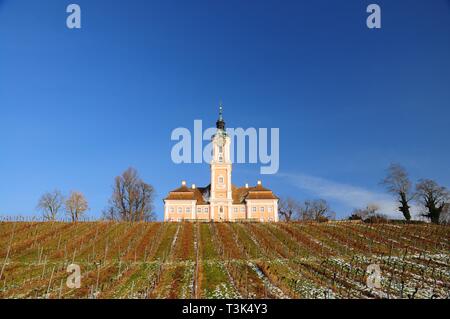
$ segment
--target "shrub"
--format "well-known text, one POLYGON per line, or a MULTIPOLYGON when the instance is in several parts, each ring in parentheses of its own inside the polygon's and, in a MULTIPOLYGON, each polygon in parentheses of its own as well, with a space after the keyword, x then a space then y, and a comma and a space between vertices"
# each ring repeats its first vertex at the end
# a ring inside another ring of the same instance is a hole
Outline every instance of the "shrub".
POLYGON ((364 220, 364 222, 369 223, 375 223, 373 224, 382 223, 387 223, 388 221, 388 217, 382 214, 374 214, 374 215, 369 217, 364 220))

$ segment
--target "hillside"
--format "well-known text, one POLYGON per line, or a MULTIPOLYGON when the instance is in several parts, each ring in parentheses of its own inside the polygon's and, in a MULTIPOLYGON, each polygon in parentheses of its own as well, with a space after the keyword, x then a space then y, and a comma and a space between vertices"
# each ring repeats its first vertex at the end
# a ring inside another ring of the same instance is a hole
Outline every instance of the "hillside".
POLYGON ((65 223, 59 222, 0 222, 0 298, 222 298, 226 297, 273 298, 448 298, 450 289, 450 227, 435 225, 371 224, 349 222, 269 224, 253 223, 124 223, 102 222, 65 223), (66 267, 72 263, 79 264, 82 274, 81 289, 69 289, 66 285, 67 276, 66 267), (367 274, 366 269, 369 264, 378 264, 381 270, 381 289, 372 289, 366 286, 367 274))

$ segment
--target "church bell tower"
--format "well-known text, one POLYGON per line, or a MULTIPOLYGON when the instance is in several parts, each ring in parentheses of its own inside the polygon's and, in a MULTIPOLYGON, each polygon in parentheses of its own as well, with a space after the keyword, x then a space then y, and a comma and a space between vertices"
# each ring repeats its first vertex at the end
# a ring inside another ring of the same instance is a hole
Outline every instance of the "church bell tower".
POLYGON ((216 123, 217 132, 212 138, 212 159, 210 164, 211 168, 211 188, 210 205, 211 219, 217 221, 230 220, 232 212, 232 190, 231 177, 232 165, 230 157, 231 140, 226 132, 225 125, 223 118, 223 107, 221 103, 219 106, 219 117, 216 123))

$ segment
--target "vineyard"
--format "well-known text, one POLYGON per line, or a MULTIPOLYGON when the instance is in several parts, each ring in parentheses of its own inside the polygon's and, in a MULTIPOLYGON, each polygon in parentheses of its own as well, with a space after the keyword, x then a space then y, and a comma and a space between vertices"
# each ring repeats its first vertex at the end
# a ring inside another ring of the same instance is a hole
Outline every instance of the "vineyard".
POLYGON ((299 223, 144 223, 90 222, 69 223, 57 222, 0 222, 0 298, 266 298, 450 298, 450 227, 425 224, 369 224, 357 222, 299 223), (69 288, 66 282, 69 275, 66 268, 71 264, 78 264, 81 270, 81 288, 69 288), (367 266, 377 264, 381 272, 381 287, 366 285, 369 274, 367 266))

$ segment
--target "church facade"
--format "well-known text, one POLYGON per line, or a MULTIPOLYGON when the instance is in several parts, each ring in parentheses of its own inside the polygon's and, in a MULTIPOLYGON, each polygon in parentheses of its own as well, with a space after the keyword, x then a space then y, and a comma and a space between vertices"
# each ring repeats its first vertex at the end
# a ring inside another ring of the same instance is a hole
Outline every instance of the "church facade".
POLYGON ((231 140, 225 129, 225 123, 222 116, 222 107, 220 107, 219 118, 216 124, 217 131, 212 138, 212 159, 210 164, 211 176, 210 184, 205 187, 198 187, 194 184, 188 186, 185 180, 181 182, 181 186, 169 192, 168 196, 164 200, 164 221, 183 221, 187 220, 194 221, 243 221, 278 222, 278 198, 271 190, 263 187, 261 180, 254 186, 245 185, 239 188, 232 183, 232 163, 230 157, 231 140))

